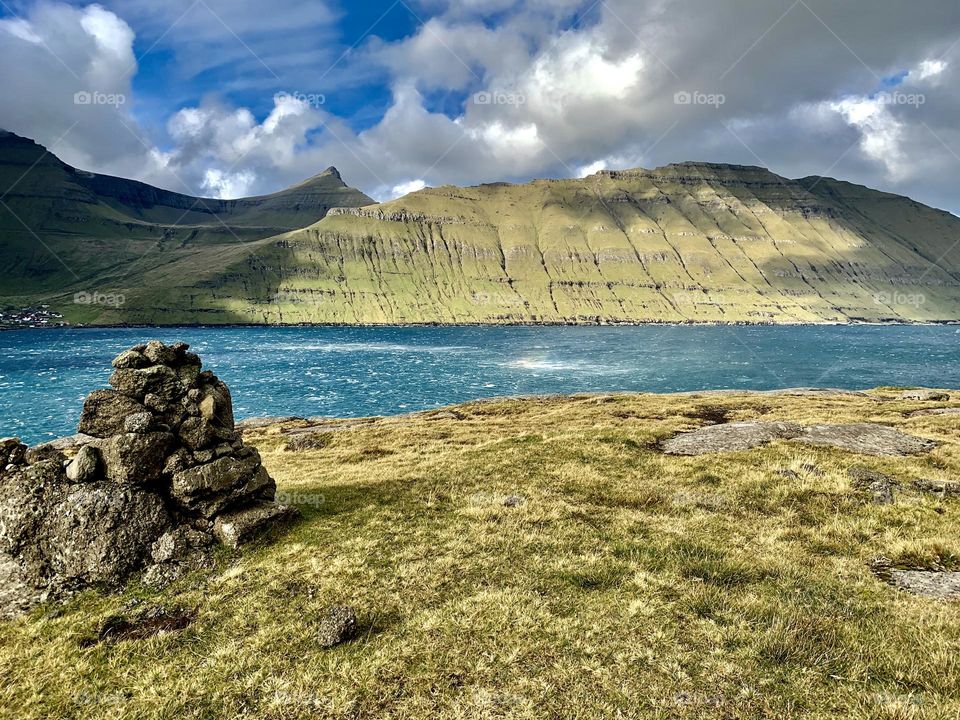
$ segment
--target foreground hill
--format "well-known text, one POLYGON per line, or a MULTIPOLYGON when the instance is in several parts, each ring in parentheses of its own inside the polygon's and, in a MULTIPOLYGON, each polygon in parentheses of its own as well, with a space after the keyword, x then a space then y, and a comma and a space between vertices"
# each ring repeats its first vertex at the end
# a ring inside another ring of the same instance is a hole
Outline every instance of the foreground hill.
MULTIPOLYGON (((0 207, 0 227, 4 232, 0 302, 28 304, 44 299, 74 321, 105 323, 350 323, 573 323, 632 322, 818 323, 960 321, 960 218, 901 197, 826 178, 786 179, 757 167, 688 163, 651 170, 603 172, 585 179, 427 189, 379 206, 344 185, 334 170, 278 195, 239 201, 202 201, 111 178, 84 175, 48 156, 19 182, 6 200, 42 239, 34 236, 0 207), (123 305, 77 306, 71 301, 77 291, 123 295, 123 305), (63 265, 43 245, 55 250, 63 265)), ((40 149, 34 147, 5 172, 20 175, 40 149)))
POLYGON ((50 298, 62 305, 72 292, 135 287, 143 281, 143 272, 161 273, 168 264, 183 261, 198 268, 218 269, 231 257, 244 257, 243 244, 298 228, 323 218, 331 207, 351 207, 373 203, 366 195, 345 185, 334 167, 293 187, 271 195, 233 200, 197 198, 156 188, 139 182, 81 171, 67 165, 33 141, 0 130, 0 261, 0 306, 26 304, 50 298))
POLYGON ((887 583, 884 569, 960 570, 957 415, 928 413, 960 402, 905 402, 882 390, 864 395, 756 394, 580 397, 479 402, 404 418, 326 423, 300 435, 301 422, 246 431, 278 483, 278 499, 298 505, 304 519, 241 555, 223 553, 212 570, 200 571, 159 592, 135 583, 119 596, 88 591, 61 610, 39 608, 27 617, 0 624, 0 717, 33 718, 494 718, 947 718, 960 714, 960 618, 955 604, 910 594, 887 583), (689 457, 665 456, 656 444, 676 433, 720 422, 746 420, 882 424, 940 443, 933 451, 909 458, 877 457, 783 441, 745 451, 689 457), (320 643, 320 621, 330 604, 355 607, 359 633, 349 642, 327 650, 320 643), (109 616, 137 617, 157 603, 184 622, 159 635, 157 624, 128 627, 113 619, 116 635, 97 643, 97 632, 109 616))

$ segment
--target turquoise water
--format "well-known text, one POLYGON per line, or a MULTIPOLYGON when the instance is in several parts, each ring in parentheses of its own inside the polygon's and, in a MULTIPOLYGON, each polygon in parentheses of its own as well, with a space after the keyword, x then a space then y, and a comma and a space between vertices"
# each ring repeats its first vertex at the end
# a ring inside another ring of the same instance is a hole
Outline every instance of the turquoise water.
POLYGON ((960 388, 960 329, 953 327, 731 327, 649 326, 639 327, 272 328, 74 329, 0 332, 0 436, 18 435, 31 444, 74 432, 84 395, 107 384, 112 356, 127 347, 151 338, 187 341, 232 389, 238 418, 268 415, 289 415, 342 417, 402 413, 484 397, 593 391, 682 391, 719 388, 762 389, 802 386, 868 388, 883 385, 920 385, 960 388))

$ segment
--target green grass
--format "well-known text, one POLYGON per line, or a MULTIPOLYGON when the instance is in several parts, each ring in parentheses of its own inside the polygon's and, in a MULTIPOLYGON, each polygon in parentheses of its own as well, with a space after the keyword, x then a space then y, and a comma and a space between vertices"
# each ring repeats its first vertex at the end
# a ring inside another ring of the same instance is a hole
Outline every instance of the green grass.
POLYGON ((869 568, 876 556, 930 569, 954 563, 960 555, 959 500, 904 491, 895 505, 876 506, 853 486, 845 471, 860 464, 903 479, 955 480, 960 464, 955 422, 948 417, 904 417, 920 404, 892 400, 893 391, 877 391, 883 402, 851 398, 616 396, 493 401, 458 406, 456 419, 432 413, 331 430, 317 450, 290 453, 278 426, 249 434, 281 488, 304 512, 301 522, 240 554, 221 553, 216 570, 193 575, 159 594, 134 584, 122 594, 85 593, 54 614, 47 607, 0 627, 0 714, 13 718, 627 718, 945 718, 960 715, 960 617, 956 605, 909 596, 883 583, 869 568), (884 422, 943 443, 930 455, 913 458, 872 458, 781 442, 752 451, 696 458, 664 457, 653 445, 676 431, 698 427, 704 406, 737 420, 758 417, 806 422, 884 422), (198 610, 197 620, 183 631, 145 640, 81 647, 81 641, 133 597, 198 610), (362 631, 356 640, 330 650, 320 649, 313 637, 322 608, 334 602, 356 606, 362 631), (779 475, 793 469, 799 480, 779 475))

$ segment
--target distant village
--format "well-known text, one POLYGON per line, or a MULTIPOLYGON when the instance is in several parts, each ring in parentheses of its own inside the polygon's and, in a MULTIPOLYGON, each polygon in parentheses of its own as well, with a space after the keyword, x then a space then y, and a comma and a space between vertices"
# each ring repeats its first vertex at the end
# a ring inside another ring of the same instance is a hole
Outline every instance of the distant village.
POLYGON ((42 305, 36 308, 29 307, 16 310, 10 309, 0 310, 0 330, 23 328, 63 327, 70 325, 63 318, 63 314, 50 310, 50 305, 42 305))

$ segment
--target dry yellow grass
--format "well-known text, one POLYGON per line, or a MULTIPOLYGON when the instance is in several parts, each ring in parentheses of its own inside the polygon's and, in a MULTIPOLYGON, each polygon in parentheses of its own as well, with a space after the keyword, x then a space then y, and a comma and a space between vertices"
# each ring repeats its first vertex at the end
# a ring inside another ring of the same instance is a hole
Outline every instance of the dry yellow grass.
POLYGON ((301 507, 300 523, 239 555, 221 554, 215 571, 196 574, 159 593, 134 585, 121 595, 86 592, 59 613, 46 608, 0 627, 0 716, 15 718, 828 718, 938 718, 960 716, 960 616, 957 605, 907 595, 881 582, 868 567, 877 555, 920 567, 954 567, 960 562, 960 500, 904 491, 893 505, 876 505, 852 488, 845 471, 860 464, 903 479, 956 480, 960 463, 956 416, 906 418, 920 403, 849 398, 801 398, 755 395, 697 397, 641 395, 493 401, 332 430, 319 450, 290 453, 279 427, 249 433, 285 495, 301 507), (870 458, 782 442, 751 451, 695 458, 664 457, 654 443, 724 412, 732 419, 881 422, 942 442, 932 454, 914 458, 870 458), (186 630, 145 640, 81 647, 81 640, 132 598, 198 608, 198 619, 186 630), (356 606, 363 633, 349 644, 323 651, 313 638, 319 612, 331 602, 356 606))

